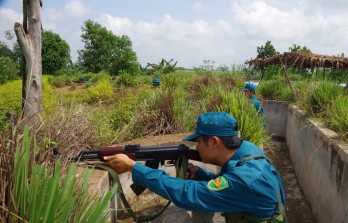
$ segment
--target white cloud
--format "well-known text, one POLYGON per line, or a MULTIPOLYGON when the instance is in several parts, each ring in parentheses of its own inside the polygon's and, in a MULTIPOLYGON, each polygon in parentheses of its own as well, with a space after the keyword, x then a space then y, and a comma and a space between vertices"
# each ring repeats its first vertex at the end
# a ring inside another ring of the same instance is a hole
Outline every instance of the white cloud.
POLYGON ((78 17, 82 17, 86 15, 90 12, 90 9, 86 7, 82 1, 72 1, 70 2, 64 6, 65 9, 68 15, 73 15, 78 17))
POLYGON ((225 61, 234 56, 235 50, 230 47, 231 39, 235 36, 235 32, 230 23, 224 20, 219 20, 213 23, 210 23, 202 19, 193 21, 190 23, 177 20, 168 14, 164 15, 158 23, 141 20, 136 22, 126 18, 114 17, 108 14, 103 14, 97 21, 117 35, 127 34, 132 40, 134 49, 137 53, 141 62, 145 64, 148 62, 158 62, 161 58, 172 59, 180 58, 179 65, 189 67, 202 63, 204 59, 210 59, 214 56, 221 56, 225 61))
POLYGON ((88 16, 91 10, 87 7, 80 1, 72 1, 67 3, 64 7, 65 8, 59 8, 59 9, 52 7, 44 7, 42 13, 44 24, 45 22, 52 23, 59 23, 64 25, 65 22, 69 20, 69 21, 73 20, 80 19, 85 16, 88 16))
POLYGON ((22 22, 22 14, 19 13, 11 9, 4 8, 0 8, 0 18, 1 22, 0 25, 2 27, 9 24, 13 26, 15 22, 22 22))
POLYGON ((15 22, 23 23, 22 22, 22 14, 19 13, 11 9, 4 8, 0 8, 0 31, 1 29, 0 37, 0 41, 7 42, 9 41, 5 38, 5 36, 4 32, 8 30, 11 30, 14 36, 14 26, 15 22))
POLYGON ((292 9, 291 11, 282 11, 269 5, 262 1, 254 1, 250 4, 246 5, 234 5, 234 12, 236 21, 243 29, 246 33, 250 35, 261 36, 267 37, 271 39, 290 39, 294 38, 299 35, 302 35, 307 33, 310 25, 314 25, 312 22, 316 21, 316 18, 307 17, 300 11, 296 9, 292 9))
POLYGON ((248 4, 240 4, 234 3, 233 7, 233 11, 237 25, 244 32, 243 36, 250 41, 257 40, 257 45, 264 44, 267 40, 271 40, 273 44, 279 52, 287 51, 290 46, 294 43, 308 47, 315 53, 332 55, 347 50, 348 36, 348 31, 345 24, 348 19, 347 13, 338 13, 327 15, 317 12, 308 13, 294 7, 289 9, 283 9, 277 8, 266 3, 265 1, 253 1, 248 4))

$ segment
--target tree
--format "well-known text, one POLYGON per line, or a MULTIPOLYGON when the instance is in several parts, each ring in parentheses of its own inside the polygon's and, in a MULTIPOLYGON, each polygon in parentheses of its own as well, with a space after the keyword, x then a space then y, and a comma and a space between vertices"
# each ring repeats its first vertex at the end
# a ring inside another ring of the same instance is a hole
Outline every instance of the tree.
POLYGON ((26 75, 23 76, 23 113, 23 124, 27 123, 32 126, 38 123, 39 119, 39 113, 41 109, 42 97, 42 74, 41 51, 41 16, 40 14, 41 0, 23 0, 23 25, 17 22, 15 23, 14 28, 17 40, 25 58, 26 66, 26 75))
POLYGON ((289 51, 292 52, 299 52, 312 53, 311 50, 306 47, 307 46, 301 47, 300 45, 294 44, 290 47, 289 46, 289 51))
POLYGON ((151 67, 154 71, 157 71, 163 74, 167 74, 170 73, 175 72, 176 68, 177 60, 174 64, 170 64, 175 60, 173 59, 172 59, 168 61, 163 58, 162 59, 158 64, 150 63, 148 63, 147 67, 151 67))
POLYGON ((0 54, 0 85, 12 80, 13 80, 18 78, 17 73, 18 73, 18 69, 14 61, 10 58, 6 56, 1 56, 0 54))
POLYGON ((42 72, 46 74, 52 74, 66 66, 71 60, 70 59, 70 48, 66 41, 61 38, 58 34, 54 33, 51 31, 43 31, 42 34, 42 72))
POLYGON ((109 31, 104 27, 97 23, 91 20, 86 20, 82 29, 82 33, 81 37, 84 44, 84 49, 78 52, 79 53, 78 64, 84 67, 91 72, 99 72, 103 70, 108 71, 112 75, 117 75, 121 71, 125 71, 131 73, 138 72, 139 66, 137 59, 136 53, 132 49, 132 43, 128 36, 124 35, 118 36, 109 31))
POLYGON ((277 54, 279 54, 280 53, 276 51, 274 47, 271 43, 271 41, 267 41, 265 44, 265 46, 262 45, 261 47, 257 47, 257 54, 258 52, 257 58, 264 58, 271 57, 277 54))
POLYGON ((10 48, 9 50, 9 48, 5 43, 0 41, 0 56, 7 57, 8 57, 12 60, 16 59, 15 58, 14 54, 10 48))

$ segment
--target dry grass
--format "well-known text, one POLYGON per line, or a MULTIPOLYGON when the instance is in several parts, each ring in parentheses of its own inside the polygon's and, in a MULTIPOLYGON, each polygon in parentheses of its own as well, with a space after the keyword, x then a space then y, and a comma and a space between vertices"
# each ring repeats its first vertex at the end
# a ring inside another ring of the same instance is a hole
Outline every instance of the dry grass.
POLYGON ((160 135, 173 134, 181 132, 182 130, 175 118, 174 110, 175 94, 175 90, 171 88, 167 88, 157 92, 154 99, 150 101, 146 112, 142 118, 139 122, 142 127, 142 134, 144 135, 151 136, 160 135))
POLYGON ((195 101, 197 101, 201 99, 202 97, 202 89, 207 89, 212 87, 220 82, 219 78, 210 73, 207 73, 206 75, 194 77, 196 78, 188 84, 187 88, 188 96, 188 100, 195 101))
POLYGON ((75 156, 82 150, 88 149, 96 143, 93 138, 93 125, 90 120, 90 116, 93 111, 90 107, 86 107, 82 105, 77 106, 72 106, 67 108, 61 107, 57 107, 57 109, 54 113, 45 115, 41 127, 36 136, 39 149, 40 147, 39 154, 36 159, 38 163, 44 162, 53 154, 53 150, 67 157, 75 156))
MULTIPOLYGON (((13 188, 14 182, 14 154, 16 149, 20 148, 21 142, 23 137, 20 126, 21 124, 21 120, 17 120, 12 114, 10 118, 12 122, 10 128, 2 131, 0 137, 0 179, 1 177, 0 186, 0 223, 7 219, 10 213, 7 210, 9 209, 12 197, 11 189, 13 188)), ((29 168, 28 172, 32 171, 29 168)))
POLYGON ((223 101, 222 97, 220 96, 222 95, 216 94, 212 96, 211 95, 211 99, 210 97, 206 102, 205 109, 206 107, 206 112, 213 112, 217 110, 217 108, 221 106, 223 101))
POLYGON ((255 59, 246 62, 250 65, 255 65, 261 68, 263 68, 274 64, 279 65, 284 64, 289 67, 310 68, 316 68, 323 67, 330 68, 334 70, 345 69, 343 68, 348 68, 348 58, 343 57, 331 56, 321 55, 309 53, 301 52, 286 52, 272 57, 255 59))

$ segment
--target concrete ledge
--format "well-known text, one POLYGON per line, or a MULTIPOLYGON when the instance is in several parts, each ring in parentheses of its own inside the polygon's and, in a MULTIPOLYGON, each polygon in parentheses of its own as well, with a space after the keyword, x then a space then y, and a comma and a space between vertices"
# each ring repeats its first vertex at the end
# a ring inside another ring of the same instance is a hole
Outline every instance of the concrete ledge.
POLYGON ((326 223, 330 222, 341 223, 348 223, 348 148, 346 144, 338 140, 339 138, 337 134, 331 130, 324 127, 318 122, 312 119, 307 118, 305 112, 300 110, 296 106, 291 106, 288 113, 286 128, 286 138, 287 144, 293 165, 299 182, 307 199, 311 205, 313 213, 317 218, 319 223, 326 223))

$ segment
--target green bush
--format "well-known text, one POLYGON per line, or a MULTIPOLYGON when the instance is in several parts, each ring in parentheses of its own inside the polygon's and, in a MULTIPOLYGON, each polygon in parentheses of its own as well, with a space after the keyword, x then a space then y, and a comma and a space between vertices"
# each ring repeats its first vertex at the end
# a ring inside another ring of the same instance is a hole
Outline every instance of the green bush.
POLYGON ((21 80, 18 80, 10 82, 0 85, 0 130, 3 129, 6 124, 9 123, 9 119, 6 116, 7 113, 11 111, 14 113, 15 117, 19 117, 21 113, 21 108, 22 104, 21 100, 22 96, 22 82, 21 80))
POLYGON ((130 93, 116 101, 114 108, 111 113, 110 118, 111 123, 114 130, 119 130, 123 128, 126 124, 129 124, 135 113, 137 108, 138 102, 137 104, 137 99, 136 95, 130 93))
POLYGON ((115 79, 115 83, 117 86, 121 86, 132 87, 137 85, 138 84, 134 75, 129 74, 128 72, 122 71, 115 79))
POLYGON ((112 117, 113 111, 110 110, 112 110, 112 106, 108 107, 105 107, 101 105, 96 108, 93 108, 93 111, 89 118, 91 125, 92 134, 90 139, 89 141, 95 142, 94 146, 98 147, 112 145, 116 143, 118 143, 117 144, 121 142, 118 135, 119 135, 120 131, 119 129, 115 130, 112 121, 112 117))
POLYGON ((108 107, 110 120, 112 130, 116 132, 114 135, 113 142, 118 142, 135 138, 139 137, 143 135, 144 130, 141 126, 141 122, 146 119, 147 110, 147 101, 151 100, 152 96, 156 91, 149 86, 145 85, 141 86, 135 90, 129 89, 128 90, 124 89, 120 90, 124 95, 117 100, 114 105, 108 107))
POLYGON ((90 99, 89 97, 90 102, 92 102, 103 101, 112 99, 113 95, 113 91, 112 86, 109 80, 104 78, 105 79, 102 79, 94 86, 89 87, 87 90, 90 94, 90 99))
POLYGON ((175 73, 171 73, 171 74, 164 75, 161 77, 158 78, 161 80, 161 85, 164 87, 171 88, 175 88, 179 86, 182 82, 182 78, 176 76, 175 73))
POLYGON ((0 85, 12 80, 18 79, 18 74, 19 70, 16 65, 14 61, 8 57, 0 56, 0 85))
POLYGON ((48 109, 49 109, 53 108, 56 104, 56 93, 52 87, 49 82, 49 78, 51 78, 51 76, 47 76, 45 74, 42 78, 42 104, 43 108, 48 109))
POLYGON ((66 75, 62 75, 58 76, 58 75, 56 76, 49 76, 48 79, 49 84, 54 87, 59 88, 64 86, 68 84, 71 80, 71 76, 66 75))

